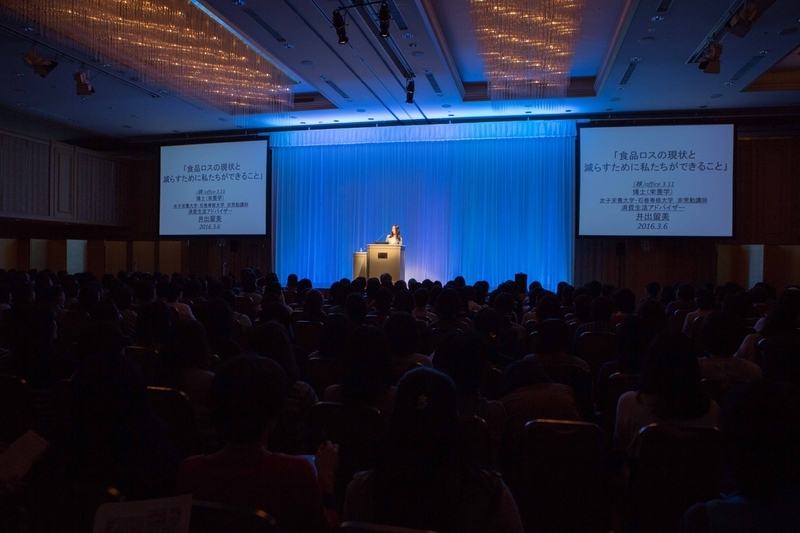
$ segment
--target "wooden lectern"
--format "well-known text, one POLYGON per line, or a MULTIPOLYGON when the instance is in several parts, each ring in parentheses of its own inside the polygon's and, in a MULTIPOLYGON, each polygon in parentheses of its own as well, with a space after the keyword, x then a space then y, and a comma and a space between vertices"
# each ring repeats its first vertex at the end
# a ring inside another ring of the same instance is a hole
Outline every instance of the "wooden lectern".
POLYGON ((353 274, 352 279, 355 279, 361 276, 367 278, 367 252, 353 252, 353 274))
POLYGON ((384 273, 389 273, 392 277, 393 282, 399 280, 405 280, 405 246, 401 245, 381 244, 369 244, 367 255, 367 278, 373 277, 378 278, 384 273))

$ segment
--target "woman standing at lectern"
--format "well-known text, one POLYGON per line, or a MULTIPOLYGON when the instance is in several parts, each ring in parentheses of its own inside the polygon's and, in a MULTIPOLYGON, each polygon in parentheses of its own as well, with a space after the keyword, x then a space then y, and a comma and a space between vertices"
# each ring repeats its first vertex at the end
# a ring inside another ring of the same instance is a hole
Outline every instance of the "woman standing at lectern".
POLYGON ((387 236, 386 241, 387 239, 388 244, 393 244, 402 245, 402 239, 399 225, 393 225, 391 229, 391 233, 387 236))

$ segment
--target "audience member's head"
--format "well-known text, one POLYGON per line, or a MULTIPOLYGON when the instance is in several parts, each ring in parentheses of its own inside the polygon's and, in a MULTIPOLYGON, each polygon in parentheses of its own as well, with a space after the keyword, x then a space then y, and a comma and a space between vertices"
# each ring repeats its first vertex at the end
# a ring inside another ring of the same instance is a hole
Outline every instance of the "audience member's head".
POLYGON ((634 314, 636 307, 636 299, 634 293, 630 289, 620 288, 613 293, 612 298, 614 308, 618 313, 625 314, 634 314))
POLYGON ((560 303, 556 295, 548 291, 540 295, 536 304, 536 318, 539 323, 552 319, 560 319, 561 317, 560 303))
POLYGON ((383 331, 388 343, 389 352, 392 356, 401 358, 408 357, 418 349, 420 341, 420 333, 418 328, 416 319, 410 314, 406 312, 394 312, 388 317, 383 326, 383 331))
POLYGON ((605 297, 601 296, 592 300, 590 304, 590 312, 593 322, 608 323, 613 313, 613 306, 611 300, 605 297))
POLYGON ((221 439, 227 445, 265 444, 266 436, 276 424, 289 388, 289 382, 280 365, 270 359, 253 356, 241 356, 232 359, 220 367, 213 379, 209 393, 212 415, 221 439))
POLYGON ((714 311, 704 317, 700 336, 703 347, 708 355, 722 357, 733 356, 739 347, 745 335, 745 324, 742 318, 736 314, 729 311, 714 311))
POLYGON ((562 320, 554 318, 540 323, 536 331, 534 352, 544 354, 565 351, 568 343, 568 328, 562 320))
POLYGON ((486 340, 478 333, 474 331, 467 332, 452 332, 445 335, 441 340, 435 356, 436 367, 451 377, 455 383, 458 395, 464 397, 472 397, 478 395, 482 377, 488 363, 488 346, 486 340))
POLYGON ((448 319, 452 319, 456 317, 461 308, 461 299, 458 293, 455 289, 443 289, 436 300, 436 310, 435 312, 439 320, 448 319))
POLYGON ((211 352, 205 327, 199 321, 193 320, 175 321, 161 344, 159 352, 166 364, 176 369, 193 368, 209 370, 211 361, 211 352))
POLYGON ((663 420, 690 420, 700 416, 709 410, 710 400, 700 392, 701 371, 691 341, 683 334, 671 332, 662 332, 653 339, 646 355, 639 394, 647 394, 655 397, 653 413, 663 420))
POLYGON ((386 339, 382 331, 374 326, 361 326, 353 331, 347 339, 345 351, 345 358, 347 370, 342 389, 342 396, 345 401, 352 401, 356 403, 369 404, 392 384, 392 363, 386 339))
POLYGON ((275 321, 271 321, 255 326, 248 337, 248 345, 251 350, 260 356, 272 359, 280 365, 290 382, 293 383, 299 379, 299 372, 288 333, 282 325, 275 321))
POLYGON ((136 327, 136 343, 141 346, 150 347, 157 347, 163 339, 169 329, 172 319, 172 315, 169 307, 162 301, 154 300, 147 302, 140 306, 137 314, 136 327))

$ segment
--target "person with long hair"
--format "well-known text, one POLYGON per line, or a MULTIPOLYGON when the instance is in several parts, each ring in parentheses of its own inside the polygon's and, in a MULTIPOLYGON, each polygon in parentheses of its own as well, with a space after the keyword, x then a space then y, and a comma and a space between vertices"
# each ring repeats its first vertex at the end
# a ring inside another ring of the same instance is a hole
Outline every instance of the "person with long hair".
POLYGON ((700 391, 701 371, 690 340, 682 334, 673 332, 661 332, 654 338, 649 348, 645 359, 641 383, 639 390, 624 393, 619 399, 614 434, 614 442, 617 449, 625 451, 641 428, 653 423, 682 423, 689 422, 695 426, 714 427, 718 424, 720 413, 719 405, 700 391))
POLYGON ((390 233, 386 238, 388 244, 393 244, 402 245, 402 239, 399 225, 393 225, 390 233))
POLYGON ((343 519, 437 531, 466 533, 491 531, 495 533, 522 532, 522 526, 513 496, 497 474, 467 462, 458 451, 459 443, 456 438, 457 410, 456 388, 452 379, 439 371, 423 367, 408 372, 398 383, 395 409, 390 424, 389 434, 374 469, 357 474, 348 487, 344 506, 343 519))

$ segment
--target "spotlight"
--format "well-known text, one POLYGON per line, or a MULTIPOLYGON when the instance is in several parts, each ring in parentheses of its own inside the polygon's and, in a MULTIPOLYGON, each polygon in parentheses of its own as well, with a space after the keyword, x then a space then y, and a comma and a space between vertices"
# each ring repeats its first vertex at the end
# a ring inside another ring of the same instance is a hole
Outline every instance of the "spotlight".
POLYGON ((409 79, 407 82, 406 91, 407 96, 406 101, 407 104, 414 104, 415 83, 413 79, 409 79))
POLYGON ((333 12, 333 23, 338 35, 339 39, 339 44, 343 45, 349 43, 349 38, 347 37, 344 18, 338 9, 333 12))
POLYGON ((700 69, 705 73, 714 74, 719 74, 721 65, 720 62, 720 58, 723 48, 721 44, 717 43, 710 43, 707 47, 702 58, 700 60, 698 67, 700 69))
POLYGON ((76 89, 77 95, 84 96, 88 96, 96 92, 91 85, 88 77, 88 73, 84 70, 76 71, 73 76, 76 82, 76 89))
POLYGON ((23 58, 24 62, 43 78, 47 76, 58 64, 57 62, 44 59, 39 57, 36 50, 36 44, 34 43, 31 49, 23 58))
POLYGON ((380 32, 381 37, 385 38, 389 37, 389 33, 390 23, 391 17, 388 4, 385 1, 381 3, 381 5, 379 12, 380 32))

